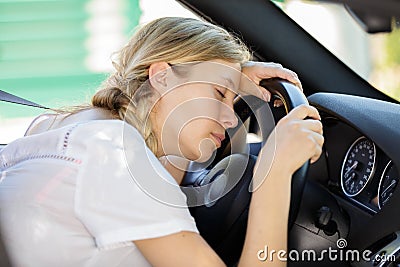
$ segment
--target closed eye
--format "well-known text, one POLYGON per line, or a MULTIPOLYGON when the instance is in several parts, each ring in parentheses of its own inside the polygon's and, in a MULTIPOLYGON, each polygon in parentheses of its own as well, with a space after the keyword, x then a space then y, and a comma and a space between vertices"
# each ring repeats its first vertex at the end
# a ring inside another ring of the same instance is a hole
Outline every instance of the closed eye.
POLYGON ((220 89, 216 88, 215 89, 218 95, 222 97, 223 98, 225 98, 225 95, 224 94, 220 89))

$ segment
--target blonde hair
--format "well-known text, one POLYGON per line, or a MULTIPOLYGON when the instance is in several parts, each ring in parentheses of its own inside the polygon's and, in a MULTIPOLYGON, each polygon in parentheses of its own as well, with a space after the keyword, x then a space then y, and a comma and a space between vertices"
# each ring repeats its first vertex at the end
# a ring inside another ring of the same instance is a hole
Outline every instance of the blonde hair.
POLYGON ((220 59, 241 64, 250 59, 250 53, 244 44, 225 30, 212 24, 191 18, 166 17, 157 19, 143 26, 131 37, 129 41, 117 54, 113 64, 115 72, 108 77, 99 90, 92 98, 92 106, 108 109, 117 117, 133 126, 140 132, 149 148, 156 154, 158 145, 150 120, 147 119, 152 105, 153 91, 148 81, 148 69, 151 64, 157 62, 166 62, 173 65, 182 63, 220 59))

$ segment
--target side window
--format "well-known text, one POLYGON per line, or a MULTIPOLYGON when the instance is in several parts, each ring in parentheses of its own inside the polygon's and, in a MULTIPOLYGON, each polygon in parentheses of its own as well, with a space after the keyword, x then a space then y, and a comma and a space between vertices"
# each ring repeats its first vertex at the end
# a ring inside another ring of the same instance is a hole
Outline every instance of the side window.
MULTIPOLYGON (((112 69, 110 55, 123 45, 136 26, 162 16, 195 16, 174 0, 115 0, 111 1, 99 0, 41 1, 37 0, 25 1, 16 1, 1 1, 0 6, 0 67, 0 89, 48 107, 56 108, 90 101, 91 96, 112 69)), ((34 108, 4 102, 0 101, 0 144, 6 144, 17 138, 22 136, 32 119, 45 111, 34 108)))
MULTIPOLYGON (((393 18, 393 29, 391 32, 369 33, 366 32, 340 1, 322 1, 290 0, 274 0, 282 9, 289 16, 336 56, 344 63, 378 90, 397 100, 400 100, 400 79, 398 74, 400 69, 400 24, 393 18)), ((373 21, 372 16, 365 16, 369 20, 373 21)))

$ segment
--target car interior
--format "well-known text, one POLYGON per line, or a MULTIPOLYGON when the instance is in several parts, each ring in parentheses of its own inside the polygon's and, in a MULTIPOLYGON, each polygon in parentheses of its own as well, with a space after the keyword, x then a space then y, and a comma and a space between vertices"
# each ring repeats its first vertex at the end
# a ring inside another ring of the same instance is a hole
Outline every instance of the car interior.
MULTIPOLYGON (((243 39, 251 50, 255 59, 260 61, 277 62, 296 72, 301 79, 306 100, 301 95, 293 94, 293 85, 282 80, 263 80, 262 85, 273 93, 274 97, 285 104, 281 107, 274 107, 273 101, 268 104, 255 98, 247 97, 238 98, 235 104, 235 111, 244 123, 227 133, 227 137, 208 168, 199 172, 187 172, 182 186, 195 187, 214 182, 235 172, 230 166, 241 166, 240 176, 236 183, 223 195, 227 183, 216 183, 216 197, 207 205, 190 207, 190 210, 201 234, 228 266, 237 266, 245 237, 248 211, 251 195, 249 188, 253 168, 259 151, 273 126, 265 124, 265 112, 270 109, 276 122, 295 106, 307 102, 318 109, 322 118, 325 142, 322 155, 315 164, 306 163, 293 175, 291 202, 288 230, 289 234, 288 249, 299 251, 313 250, 319 253, 330 248, 342 250, 369 250, 371 260, 352 259, 295 260, 288 260, 288 266, 396 266, 400 261, 400 215, 398 211, 400 196, 397 185, 400 180, 400 106, 397 100, 379 91, 340 60, 280 9, 274 2, 267 0, 201 0, 176 0, 203 19, 221 26, 243 39), (261 137, 257 142, 246 142, 246 136, 250 133, 261 137), (376 255, 392 256, 392 262, 377 261, 376 255), (238 149, 233 151, 233 141, 238 149), (338 241, 346 242, 340 247, 338 241)), ((319 1, 324 2, 339 2, 360 22, 367 33, 390 31, 393 17, 400 18, 400 2, 392 0, 368 0, 362 1, 319 1)), ((9 266, 7 261, 0 266, 9 266)))
MULTIPOLYGON (((325 141, 323 154, 317 162, 309 167, 298 213, 294 224, 289 226, 289 248, 301 251, 307 250, 322 251, 330 247, 337 248, 337 241, 342 238, 346 240, 345 249, 369 249, 373 255, 393 255, 397 259, 390 264, 396 264, 400 248, 398 242, 397 233, 400 223, 397 209, 400 197, 395 191, 399 178, 398 167, 400 163, 399 144, 395 136, 399 136, 400 108, 396 100, 378 91, 319 43, 272 2, 259 0, 249 1, 189 1, 180 2, 207 20, 222 26, 242 37, 251 49, 258 60, 278 62, 297 72, 302 81, 305 94, 310 104, 317 107, 322 117, 325 141)), ((237 187, 210 207, 193 207, 192 211, 201 233, 220 255, 229 266, 234 266, 239 258, 244 238, 249 198, 244 197, 242 192, 249 185, 238 183, 237 187), (229 208, 236 211, 228 212, 229 208)), ((395 16, 397 11, 388 10, 393 1, 380 2, 376 1, 367 1, 363 10, 358 1, 339 1, 354 5, 345 7, 362 15, 364 9, 375 7, 381 18, 382 24, 374 29, 368 22, 370 16, 364 15, 364 27, 370 32, 387 29, 388 17, 395 16)), ((384 266, 390 266, 388 262, 354 260, 353 262, 343 260, 331 261, 322 262, 298 261, 288 262, 288 266, 384 266)), ((286 112, 280 108, 270 107, 277 119, 286 112)), ((257 133, 260 129, 257 123, 251 122, 248 131, 257 133)), ((257 144, 252 143, 250 150, 257 156, 257 144)), ((216 158, 216 162, 227 155, 220 151, 216 158)), ((290 217, 294 208, 291 201, 290 217)), ((235 109, 242 109, 238 103, 235 109)), ((249 160, 249 167, 255 163, 249 160)), ((295 188, 292 184, 292 195, 295 188)))

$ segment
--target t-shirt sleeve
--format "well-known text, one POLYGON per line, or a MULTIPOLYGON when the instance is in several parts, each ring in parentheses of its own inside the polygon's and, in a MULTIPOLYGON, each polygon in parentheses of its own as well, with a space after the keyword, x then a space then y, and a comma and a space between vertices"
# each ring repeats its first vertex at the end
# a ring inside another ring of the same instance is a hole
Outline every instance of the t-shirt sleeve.
POLYGON ((132 245, 131 241, 159 237, 183 231, 189 231, 198 232, 194 220, 187 209, 186 198, 176 182, 147 147, 139 133, 133 127, 121 122, 108 122, 112 125, 105 126, 98 123, 91 123, 83 127, 78 127, 70 136, 68 153, 78 153, 82 156, 82 167, 77 180, 75 202, 75 209, 77 216, 95 239, 98 248, 116 247, 128 245, 132 245))

